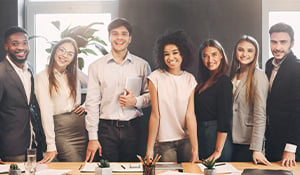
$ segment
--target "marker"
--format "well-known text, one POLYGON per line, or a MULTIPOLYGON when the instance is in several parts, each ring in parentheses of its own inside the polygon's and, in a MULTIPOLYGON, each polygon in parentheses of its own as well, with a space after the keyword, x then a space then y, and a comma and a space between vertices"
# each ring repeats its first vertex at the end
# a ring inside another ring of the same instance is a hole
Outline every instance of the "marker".
POLYGON ((125 169, 127 168, 125 166, 121 164, 121 166, 124 170, 125 169))

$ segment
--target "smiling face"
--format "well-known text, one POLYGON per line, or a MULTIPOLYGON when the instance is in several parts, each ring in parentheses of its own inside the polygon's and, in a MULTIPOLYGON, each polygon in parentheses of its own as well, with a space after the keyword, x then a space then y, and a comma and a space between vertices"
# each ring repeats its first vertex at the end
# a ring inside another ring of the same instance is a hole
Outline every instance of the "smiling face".
POLYGON ((182 59, 182 57, 178 48, 175 44, 167 44, 164 48, 164 59, 165 63, 168 67, 169 69, 167 70, 175 73, 175 74, 180 73, 181 69, 182 59))
POLYGON ((223 58, 223 57, 220 51, 215 47, 205 47, 202 52, 202 60, 205 66, 208 70, 212 72, 216 71, 219 67, 223 58))
POLYGON ((256 51, 255 46, 251 43, 248 41, 242 41, 237 45, 236 52, 236 57, 240 64, 245 65, 249 65, 247 64, 253 63, 251 62, 255 59, 256 51))
POLYGON ((288 33, 284 32, 275 32, 271 34, 270 39, 270 45, 272 53, 275 59, 279 61, 285 57, 290 51, 294 44, 294 43, 295 42, 291 41, 291 38, 288 33))
POLYGON ((21 32, 17 32, 19 33, 15 33, 10 36, 9 37, 4 45, 5 49, 7 52, 9 57, 14 63, 21 64, 26 63, 24 62, 28 59, 27 58, 29 51, 28 39, 26 34, 21 32))
POLYGON ((57 48, 54 58, 55 62, 54 67, 58 70, 62 72, 65 71, 67 66, 73 61, 75 54, 75 49, 73 45, 71 43, 67 42, 62 44, 57 48))
POLYGON ((118 53, 123 52, 127 52, 128 45, 129 45, 131 41, 131 37, 126 27, 125 26, 122 26, 115 28, 110 31, 110 36, 109 36, 112 48, 112 51, 118 53))

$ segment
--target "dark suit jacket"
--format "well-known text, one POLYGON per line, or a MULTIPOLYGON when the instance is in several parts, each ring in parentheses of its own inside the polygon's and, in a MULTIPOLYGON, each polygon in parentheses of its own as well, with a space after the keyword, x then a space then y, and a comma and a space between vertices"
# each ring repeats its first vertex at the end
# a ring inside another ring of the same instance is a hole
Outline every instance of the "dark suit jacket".
MULTIPOLYGON (((31 88, 30 104, 27 103, 26 93, 20 78, 11 65, 5 58, 0 64, 0 156, 13 156, 25 154, 26 150, 29 146, 30 142, 30 124, 32 109, 37 107, 35 103, 34 89, 31 88)), ((35 125, 40 123, 38 120, 33 122, 33 126, 36 127, 35 125)), ((38 131, 37 136, 41 135, 38 131)), ((32 82, 32 88, 33 86, 33 80, 32 82)))
MULTIPOLYGON (((273 82, 272 88, 269 94, 267 102, 267 114, 268 118, 267 127, 267 142, 272 142, 275 149, 277 148, 284 149, 285 144, 288 143, 294 144, 300 147, 300 62, 295 55, 291 51, 281 65, 275 78, 273 82)), ((266 64, 266 73, 269 79, 271 75, 273 67, 272 60, 275 58, 271 58, 266 64)), ((283 150, 280 150, 281 154, 283 150)))

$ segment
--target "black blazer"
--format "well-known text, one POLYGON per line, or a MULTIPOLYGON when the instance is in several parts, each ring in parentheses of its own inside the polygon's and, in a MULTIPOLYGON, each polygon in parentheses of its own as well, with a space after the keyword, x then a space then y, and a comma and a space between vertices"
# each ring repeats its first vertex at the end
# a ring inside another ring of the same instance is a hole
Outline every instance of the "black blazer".
MULTIPOLYGON (((281 144, 291 143, 300 146, 300 62, 291 50, 280 67, 276 76, 273 82, 273 84, 268 96, 267 103, 267 114, 268 118, 267 127, 267 139, 269 139, 273 142, 281 144)), ((275 58, 272 58, 266 62, 266 73, 269 79, 271 75, 273 67, 272 60, 275 58)))
MULTIPOLYGON (((38 109, 35 103, 34 89, 31 88, 30 104, 27 103, 27 99, 24 87, 18 75, 6 58, 0 64, 0 156, 13 156, 25 154, 26 150, 29 146, 30 142, 30 124, 31 116, 33 111, 29 111, 34 109, 38 109)), ((33 121, 33 125, 34 129, 38 131, 37 136, 40 137, 40 132, 38 128, 36 128, 37 123, 40 127, 40 121, 38 118, 37 121, 33 121)), ((32 80, 32 88, 33 86, 33 78, 32 80)), ((34 120, 37 117, 33 117, 34 120)))

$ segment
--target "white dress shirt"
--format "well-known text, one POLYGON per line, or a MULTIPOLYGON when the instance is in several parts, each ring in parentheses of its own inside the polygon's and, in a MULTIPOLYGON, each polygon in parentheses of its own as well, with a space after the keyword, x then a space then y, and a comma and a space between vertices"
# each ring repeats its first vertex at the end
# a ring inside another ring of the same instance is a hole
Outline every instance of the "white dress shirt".
POLYGON ((108 54, 101 58, 97 60, 89 66, 88 81, 88 86, 86 100, 86 109, 87 113, 86 120, 86 127, 89 134, 89 140, 98 140, 98 130, 99 118, 103 119, 114 120, 128 121, 142 115, 142 111, 139 109, 150 105, 150 97, 148 88, 147 77, 151 72, 149 64, 144 60, 128 52, 123 62, 120 64, 115 61, 111 53, 108 54), (135 107, 128 108, 120 106, 119 101, 120 95, 124 93, 125 85, 127 77, 137 77, 137 76, 141 78, 142 82, 140 96, 136 97, 137 101, 135 107))
POLYGON ((54 89, 52 92, 52 96, 50 96, 49 87, 49 80, 48 67, 36 75, 35 80, 35 89, 36 97, 40 107, 42 123, 46 138, 47 147, 47 151, 56 151, 55 137, 54 126, 54 121, 53 116, 57 114, 63 114, 61 113, 71 112, 74 108, 76 104, 80 104, 81 97, 80 84, 77 80, 76 102, 70 95, 70 91, 69 87, 66 73, 61 73, 55 69, 54 70, 55 77, 57 81, 58 89, 57 93, 54 89))

